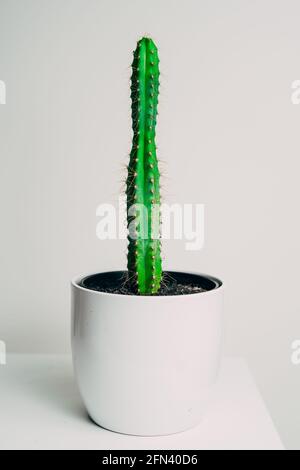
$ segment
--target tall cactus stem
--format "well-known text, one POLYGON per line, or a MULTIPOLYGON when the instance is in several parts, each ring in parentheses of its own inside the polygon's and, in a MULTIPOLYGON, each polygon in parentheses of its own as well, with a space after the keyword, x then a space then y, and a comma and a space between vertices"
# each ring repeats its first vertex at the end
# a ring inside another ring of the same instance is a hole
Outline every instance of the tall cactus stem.
POLYGON ((132 66, 131 86, 133 139, 128 168, 127 187, 127 219, 129 231, 128 264, 129 280, 134 290, 140 294, 156 294, 160 288, 162 276, 162 269, 159 234, 160 178, 155 144, 159 82, 159 62, 157 48, 152 39, 143 37, 138 43, 134 55, 132 66))

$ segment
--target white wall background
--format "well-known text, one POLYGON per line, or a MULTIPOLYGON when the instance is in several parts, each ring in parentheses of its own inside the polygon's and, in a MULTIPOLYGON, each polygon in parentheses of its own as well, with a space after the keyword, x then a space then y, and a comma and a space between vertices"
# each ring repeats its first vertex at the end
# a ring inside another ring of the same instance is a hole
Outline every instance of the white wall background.
POLYGON ((186 252, 182 241, 165 242, 165 268, 196 270, 218 275, 226 281, 226 353, 246 356, 286 446, 300 448, 300 368, 290 365, 290 343, 300 336, 299 266, 300 262, 299 184, 300 162, 299 122, 300 106, 291 105, 291 82, 300 78, 300 3, 296 0, 151 0, 0 0, 0 77, 7 85, 7 104, 0 106, 1 271, 0 339, 5 340, 8 351, 49 352, 69 352, 69 279, 77 273, 126 267, 126 241, 97 241, 95 210, 100 202, 117 202, 131 137, 129 89, 130 64, 136 41, 141 35, 150 34, 159 45, 162 71, 158 129, 159 156, 165 161, 165 202, 204 202, 206 209, 206 244, 202 252, 186 252))

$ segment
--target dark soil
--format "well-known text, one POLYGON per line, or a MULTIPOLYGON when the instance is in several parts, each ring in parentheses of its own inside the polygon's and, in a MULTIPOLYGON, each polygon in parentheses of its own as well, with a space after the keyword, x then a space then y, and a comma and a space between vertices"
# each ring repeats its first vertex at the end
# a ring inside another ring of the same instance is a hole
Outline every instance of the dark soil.
MULTIPOLYGON (((205 292, 206 290, 198 286, 189 285, 185 285, 174 282, 168 284, 163 286, 155 295, 159 296, 182 295, 205 292)), ((108 287, 104 288, 100 286, 95 286, 94 290, 109 293, 119 294, 124 295, 138 295, 128 288, 127 284, 118 288, 110 288, 108 287)), ((150 294, 153 295, 155 294, 150 294)))
MULTIPOLYGON (((219 286, 214 285, 212 280, 197 275, 172 272, 165 272, 163 276, 162 288, 155 294, 150 294, 157 296, 168 296, 194 294, 208 291, 219 286)), ((130 287, 128 280, 128 275, 126 271, 120 272, 100 273, 95 275, 89 276, 82 280, 81 285, 83 287, 101 292, 124 295, 138 295, 130 287)))

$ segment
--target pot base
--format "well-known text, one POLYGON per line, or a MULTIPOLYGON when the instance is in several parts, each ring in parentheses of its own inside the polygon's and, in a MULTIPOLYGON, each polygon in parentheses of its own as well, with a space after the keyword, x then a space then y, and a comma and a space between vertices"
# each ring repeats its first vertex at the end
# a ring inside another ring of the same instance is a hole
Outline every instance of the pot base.
POLYGON ((108 431, 116 433, 130 436, 141 437, 159 437, 178 434, 191 430, 200 425, 204 417, 202 416, 194 423, 183 427, 179 426, 178 428, 170 430, 154 432, 153 430, 149 432, 145 431, 137 431, 135 432, 132 430, 127 431, 116 428, 106 427, 99 422, 96 421, 92 416, 88 415, 91 421, 96 425, 108 431))

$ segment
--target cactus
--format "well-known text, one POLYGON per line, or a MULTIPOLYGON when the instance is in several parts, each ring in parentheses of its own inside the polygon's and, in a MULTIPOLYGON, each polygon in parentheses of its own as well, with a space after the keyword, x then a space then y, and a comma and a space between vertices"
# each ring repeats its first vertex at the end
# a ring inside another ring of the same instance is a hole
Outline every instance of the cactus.
POLYGON ((139 294, 155 294, 160 289, 162 273, 159 233, 160 177, 156 153, 155 134, 157 112, 159 81, 159 62, 156 44, 149 38, 143 38, 138 42, 134 55, 132 66, 131 86, 133 139, 128 170, 126 196, 127 194, 127 221, 129 229, 128 264, 129 281, 134 291, 139 294))

